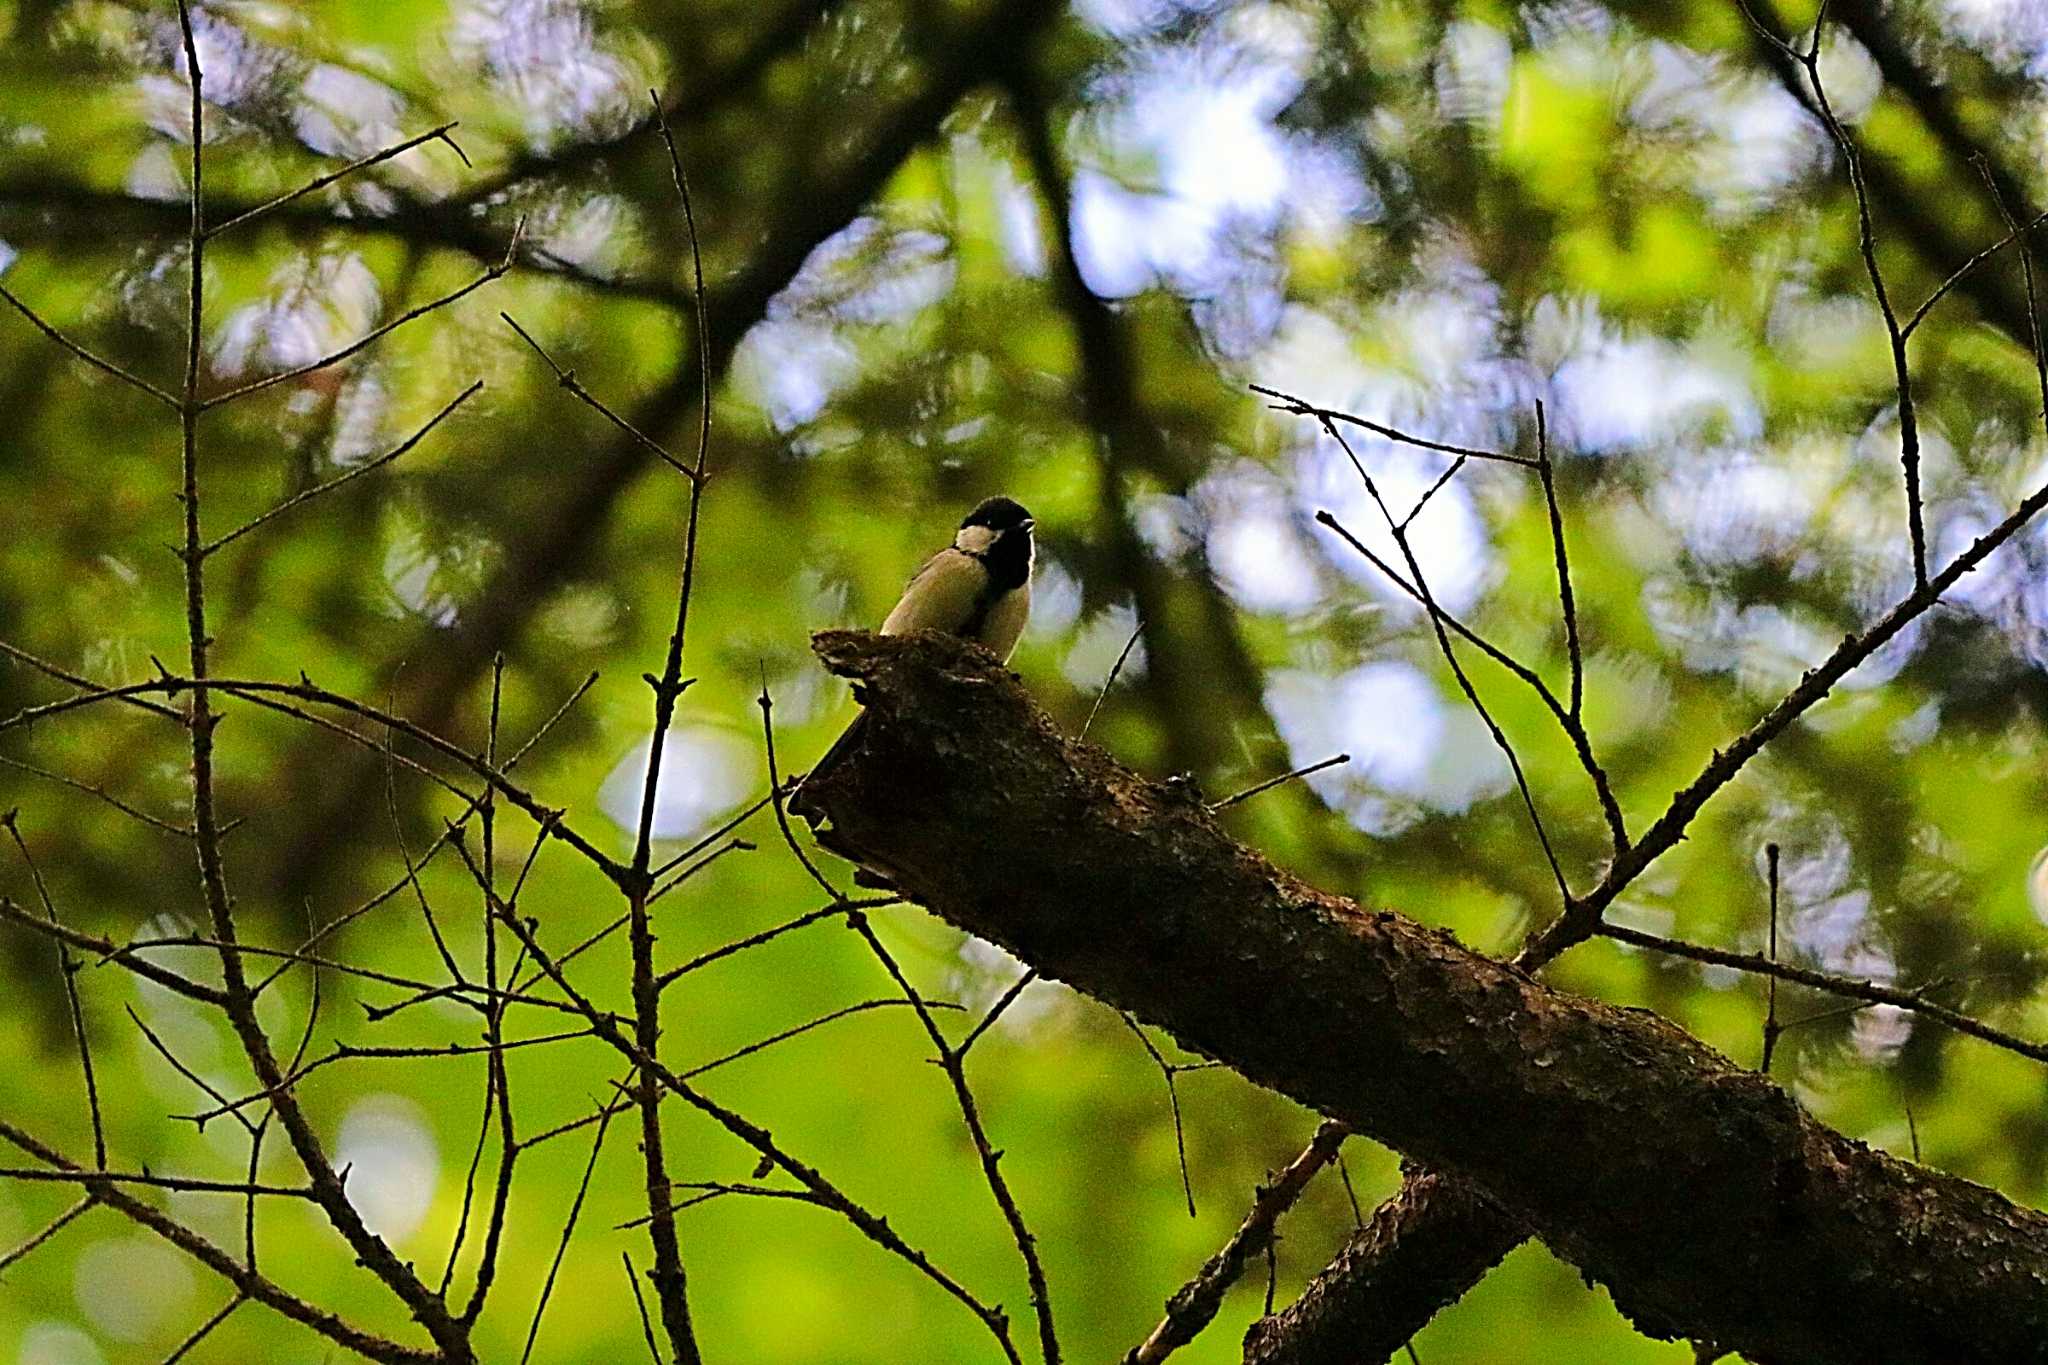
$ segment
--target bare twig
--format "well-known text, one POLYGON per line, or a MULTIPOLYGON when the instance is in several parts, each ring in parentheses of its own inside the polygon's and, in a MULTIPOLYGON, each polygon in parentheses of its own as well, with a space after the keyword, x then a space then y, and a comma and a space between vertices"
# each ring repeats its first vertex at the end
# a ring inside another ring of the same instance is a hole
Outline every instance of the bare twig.
POLYGON ((404 441, 386 453, 299 493, 230 532, 201 546, 200 554, 209 556, 274 519, 316 498, 340 488, 393 462, 409 452, 446 418, 484 387, 482 379, 472 383, 404 441))
POLYGON ((249 1297, 244 1293, 238 1291, 223 1307, 219 1309, 183 1340, 165 1360, 163 1365, 174 1365, 185 1358, 232 1315, 249 1297))
POLYGON ((520 1361, 524 1365, 530 1359, 542 1317, 556 1282, 560 1267, 589 1190, 595 1168, 608 1128, 610 1116, 608 1112, 599 1122, 587 1161, 565 1222, 533 1313, 520 1361))
POLYGON ((1545 405, 1539 399, 1535 405, 1540 477, 1548 514, 1556 567, 1561 615, 1565 631, 1570 674, 1570 714, 1575 721, 1582 716, 1584 669, 1578 622, 1564 534, 1562 515, 1555 487, 1554 463, 1549 453, 1545 405))
MULTIPOLYGON (((92 695, 113 693, 117 691, 75 673, 7 642, 0 640, 0 654, 92 695)), ((118 698, 128 705, 153 713, 182 725, 183 717, 178 711, 164 704, 133 695, 123 695, 118 698)))
POLYGON ((382 163, 430 141, 441 141, 468 165, 468 158, 450 135, 458 125, 458 121, 448 121, 437 127, 355 160, 329 173, 317 177, 293 190, 251 207, 219 223, 207 226, 205 236, 212 238, 247 224, 291 203, 372 166, 382 163))
POLYGON ((1627 851, 1614 859, 1600 883, 1532 938, 1515 960, 1524 970, 1532 970, 1596 931, 1605 908, 1654 861, 1683 837, 1686 829, 1711 797, 1736 776, 1753 757, 1824 696, 1851 671, 1939 601, 1949 589, 2048 507, 2048 482, 2025 497, 2002 521, 1982 534, 1924 585, 1907 594, 1864 632, 1846 637, 1829 657, 1802 677, 1802 682, 1728 745, 1718 748, 1697 777, 1674 796, 1664 812, 1627 851))
MULTIPOLYGON (((782 1169, 816 1197, 816 1202, 845 1218, 868 1239, 901 1258, 969 1309, 994 1335, 1011 1365, 1023 1365, 1008 1332, 1006 1316, 981 1300, 904 1239, 881 1218, 857 1203, 812 1167, 785 1151, 768 1131, 708 1097, 642 1050, 618 1028, 611 1016, 600 1010, 569 981, 535 935, 533 927, 496 903, 496 912, 532 955, 548 979, 592 1025, 595 1035, 636 1067, 652 1073, 660 1085, 755 1150, 770 1166, 782 1169)), ((458 840, 456 850, 469 862, 465 846, 458 840)))
POLYGON ((446 1365, 442 1352, 405 1346, 362 1330, 341 1317, 290 1294, 218 1246, 98 1172, 85 1172, 58 1152, 4 1119, 0 1119, 0 1137, 52 1168, 76 1174, 91 1192, 77 1211, 93 1203, 111 1208, 182 1250, 254 1300, 307 1327, 348 1350, 387 1365, 446 1365))
POLYGON ((28 774, 49 780, 93 796, 131 818, 154 829, 179 837, 188 837, 190 831, 139 809, 108 792, 104 788, 28 763, 0 755, 0 764, 28 774))
MULTIPOLYGON (((448 845, 451 835, 444 829, 416 863, 408 860, 404 874, 393 884, 356 907, 321 926, 301 946, 302 951, 309 951, 322 941, 389 900, 411 884, 421 870, 448 845)), ((521 761, 568 713, 598 680, 599 674, 593 670, 513 755, 506 760, 501 771, 510 774, 521 761)), ((483 796, 470 796, 465 810, 450 822, 453 829, 462 829, 481 807, 483 796)), ((371 1010, 373 1022, 403 1005, 382 1012, 371 1010)), ((257 986, 260 994, 274 975, 257 986)))
POLYGON ((0 918, 42 933, 71 947, 100 954, 103 959, 117 961, 125 968, 179 995, 203 1004, 218 1006, 224 1004, 225 994, 218 988, 196 981, 135 955, 132 949, 107 939, 32 915, 5 897, 0 897, 0 918))
MULTIPOLYGON (((1844 162, 1858 213, 1860 255, 1886 330, 1893 368, 1901 432, 1901 460, 1907 503, 1910 548, 1916 589, 1924 589, 1929 581, 1920 470, 1920 442, 1916 407, 1911 385, 1907 348, 1911 328, 1918 323, 1919 313, 1904 326, 1900 323, 1877 259, 1874 221, 1859 148, 1833 110, 1818 69, 1821 40, 1826 20, 1825 2, 1815 20, 1811 43, 1804 52, 1776 37, 1754 12, 1747 0, 1736 0, 1749 22, 1770 44, 1804 70, 1813 96, 1813 107, 1844 162)), ((1936 292, 1936 298, 1950 287, 1946 283, 1936 292)), ((1920 311, 1932 306, 1932 298, 1920 311)))
MULTIPOLYGON (((2044 421, 2048 421, 2048 350, 2043 344, 2032 251, 2023 247, 2019 254, 2021 262, 2029 322, 2029 345, 2035 365, 2044 421)), ((2014 221, 2012 213, 1999 189, 1998 182, 1987 161, 1979 158, 1978 166, 2012 238, 2022 235, 2022 231, 2014 221)))
POLYGON ((1350 763, 1350 755, 1341 753, 1331 757, 1267 780, 1229 797, 1210 804, 1209 808, 1212 813, 1228 808, 1287 782, 1302 778, 1335 766, 1350 763))
POLYGON ((1248 1258, 1272 1247, 1277 1220, 1292 1207, 1313 1176, 1335 1158, 1350 1129, 1337 1121, 1325 1120, 1307 1146, 1285 1169, 1258 1188, 1253 1205, 1233 1236, 1167 1304, 1165 1315, 1145 1341, 1122 1358, 1124 1365, 1156 1365, 1191 1340, 1212 1321, 1228 1289, 1242 1274, 1248 1258))
POLYGON ((954 1050, 955 1054, 964 1060, 966 1054, 980 1038, 1020 996, 1023 990, 1039 978, 1036 968, 1028 968, 991 1006, 981 1019, 954 1050))
MULTIPOLYGON (((107 1164, 107 1143, 94 1062, 76 979, 80 964, 72 957, 68 943, 60 938, 58 942, 59 967, 80 1062, 88 1102, 97 1168, 105 1171, 107 1164)), ((11 809, 0 813, 0 828, 4 828, 25 864, 47 920, 54 926, 59 923, 59 917, 40 868, 20 831, 17 812, 11 809)))
MULTIPOLYGON (((1908 339, 1925 318, 1944 297, 1978 268, 2008 246, 2020 241, 2048 220, 2048 211, 2031 218, 2023 227, 2012 227, 2004 238, 1973 255, 1947 277, 1914 312, 1901 328, 1908 339)), ((2023 247, 2021 255, 2028 254, 2027 248, 2023 247)))
MULTIPOLYGON (((1778 956, 1778 927, 1780 847, 1774 842, 1766 844, 1769 924, 1768 939, 1768 959, 1775 966, 1778 956)), ((1777 1018, 1777 975, 1767 976, 1767 1012, 1763 1030, 1759 1070, 1769 1074, 1778 1040, 1783 1030, 1777 1018)))
MULTIPOLYGON (((1313 412, 1323 429, 1345 453, 1385 521, 1407 565, 1409 576, 1428 616, 1441 653, 1465 697, 1508 762, 1543 853, 1556 882, 1561 899, 1568 908, 1574 902, 1573 894, 1551 843, 1518 755, 1488 708, 1484 705, 1451 644, 1449 634, 1404 527, 1396 520, 1362 461, 1337 429, 1335 417, 1303 407, 1304 411, 1313 412)), ((1521 457, 1515 457, 1514 463, 1534 463, 1521 457)))
POLYGON ((627 1279, 635 1301, 643 1331, 643 1338, 648 1348, 651 1361, 656 1365, 660 1365, 660 1358, 645 1300, 640 1288, 639 1277, 632 1265, 630 1253, 622 1250, 621 1257, 627 1279))
POLYGON ((199 411, 207 411, 232 403, 281 384, 289 383, 348 359, 405 326, 451 305, 500 278, 512 269, 523 234, 516 229, 504 257, 467 283, 426 303, 413 308, 346 345, 315 360, 257 379, 203 399, 191 398, 199 411))
POLYGON ((175 410, 180 401, 170 393, 114 363, 99 356, 66 336, 36 313, 25 303, 4 286, 0 284, 0 296, 49 339, 83 362, 129 385, 175 410))
POLYGON ((1188 1216, 1193 1219, 1197 1214, 1189 1173, 1182 1116, 1177 1089, 1177 1076, 1184 1067, 1168 1062, 1134 1017, 1124 1011, 1118 1011, 1119 1016, 1140 1042, 1149 1057, 1160 1070, 1167 1090, 1176 1139, 1178 1164, 1188 1216))
POLYGON ((1511 464, 1534 468, 1540 462, 1529 457, 1502 452, 1463 447, 1413 435, 1355 415, 1318 407, 1290 394, 1258 384, 1250 384, 1250 390, 1276 400, 1276 409, 1296 415, 1312 417, 1325 424, 1340 423, 1357 426, 1394 442, 1463 458, 1511 464))
POLYGON ((849 908, 867 909, 897 903, 899 898, 891 896, 829 905, 806 913, 767 929, 708 951, 662 974, 656 984, 664 990, 678 979, 734 954, 765 944, 785 934, 844 913, 849 908))
POLYGON ((98 1204, 96 1196, 89 1193, 53 1221, 14 1247, 0 1254, 0 1274, 4 1272, 50 1240, 65 1227, 98 1204))
POLYGON ((501 311, 499 316, 553 371, 561 387, 596 411, 638 444, 652 453, 677 472, 693 480, 699 476, 686 464, 675 456, 662 444, 617 413, 587 389, 576 376, 574 372, 561 366, 537 340, 510 314, 501 311))
POLYGON ((864 912, 852 911, 847 919, 915 1010, 937 1054, 935 1059, 948 1079, 992 1195, 1011 1232, 1025 1269, 1033 1311, 1038 1324, 1041 1354, 1045 1365, 1057 1365, 1061 1358, 1045 1272, 1031 1231, 1000 1167, 1001 1152, 993 1147, 980 1115, 978 1104, 966 1077, 964 1060, 965 1044, 956 1049, 947 1043, 931 1010, 883 944, 864 912))
POLYGON ((1085 739, 1108 694, 1141 636, 1144 628, 1144 621, 1140 617, 1135 623, 1132 633, 1120 651, 1102 686, 1079 733, 1079 738, 1085 739))
MULTIPOLYGON (((1437 612, 1444 625, 1527 685, 1543 703, 1572 744, 1583 770, 1587 773, 1618 850, 1627 848, 1630 839, 1609 777, 1595 756, 1587 730, 1540 676, 1476 632, 1437 603, 1437 612)), ((1336 533, 1355 551, 1398 588, 1420 604, 1425 600, 1413 585, 1326 510, 1316 512, 1315 521, 1336 533)))
POLYGON ((1909 1012, 2035 1061, 2048 1062, 2048 1044, 2029 1041, 1937 1003, 1916 992, 1776 961, 1764 955, 1739 953, 1690 943, 1604 922, 1594 931, 1600 936, 1674 956, 1774 978, 1862 1002, 1863 1006, 1885 1005, 1909 1012))
POLYGON ((905 1006, 915 1006, 931 1010, 959 1010, 961 1006, 949 1002, 906 999, 872 999, 836 1009, 804 1023, 778 1032, 768 1037, 746 1045, 680 1073, 682 1080, 693 1080, 731 1063, 753 1055, 847 1017, 876 1010, 905 1006))

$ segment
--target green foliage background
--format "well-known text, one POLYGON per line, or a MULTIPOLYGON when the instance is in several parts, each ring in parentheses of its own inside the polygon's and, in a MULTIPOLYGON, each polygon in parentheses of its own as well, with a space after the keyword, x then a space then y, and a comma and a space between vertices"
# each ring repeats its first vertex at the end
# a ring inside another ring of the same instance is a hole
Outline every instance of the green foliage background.
MULTIPOLYGON (((1443 438, 1533 451, 1533 402, 1548 401, 1588 657, 1588 718, 1637 828, 1722 744, 1909 584, 1892 381, 1840 164, 1733 5, 1399 0, 1047 7, 1032 0, 790 0, 789 4, 539 0, 203 5, 213 219, 451 118, 473 166, 430 146, 307 200, 209 251, 208 367, 221 388, 327 351, 475 277, 528 221, 517 269, 348 363, 205 419, 206 521, 218 533, 396 443, 477 377, 488 389, 397 464, 266 528, 213 564, 222 674, 315 679, 482 746, 492 655, 504 652, 506 740, 521 743, 592 670, 599 683, 519 772, 624 855, 604 784, 633 782, 675 594, 686 486, 571 398, 496 317, 510 311, 591 389, 681 450, 694 432, 696 365, 681 222, 643 91, 669 92, 705 235, 717 423, 672 794, 690 796, 667 851, 766 787, 755 695, 767 677, 785 763, 802 767, 852 714, 805 649, 812 628, 872 621, 975 498, 1006 490, 1032 507, 1043 535, 1038 621, 1013 662, 1060 722, 1078 728, 1138 615, 1143 645, 1091 732, 1131 765, 1224 794, 1351 746, 1360 761, 1234 811, 1238 833, 1319 883, 1506 950, 1556 905, 1522 807, 1414 613, 1311 520, 1322 505, 1368 527, 1328 448, 1245 390, 1259 381, 1443 438), (1186 123, 1236 99, 1239 138, 1188 139, 1186 123)), ((2026 1035, 2048 1034, 2032 863, 2043 845, 2044 541, 2030 533, 1766 753, 1613 913, 1625 922, 1727 947, 1762 943, 1761 845, 1785 847, 1787 955, 1928 990, 2026 1035)), ((975 1085, 1045 1257, 1070 1358, 1114 1359, 1242 1216, 1255 1183, 1305 1142, 1313 1117, 1216 1069, 1179 1079, 1196 1216, 1187 1215, 1162 1078, 1112 1011, 1044 984, 974 1054, 975 1085)), ((97 350, 166 385, 181 364, 184 187, 174 11, 138 0, 21 0, 0 14, 0 282, 97 350)), ((0 639, 100 680, 133 680, 182 655, 174 419, 7 316, 0 330, 0 639)), ((1870 157, 1879 258, 1906 309, 2001 230, 1970 149, 2038 206, 2044 39, 2022 5, 1840 4, 1823 71, 1870 157)), ((877 1008, 732 1065, 705 1081, 1028 1328, 1022 1272, 913 1018, 877 1008)), ((714 1360, 990 1359, 990 1342, 961 1307, 819 1210, 725 1198, 682 1218, 699 1337, 714 1360)), ((281 947, 385 887, 459 805, 404 773, 393 825, 378 757, 273 714, 234 706, 221 734, 231 873, 249 935, 281 947)), ((2036 1066, 1909 1021, 1786 990, 1782 1075, 1831 1125, 2040 1204, 2048 1128, 2036 1066)), ((2017 269, 2007 253, 1941 304, 1914 341, 1937 560, 2043 477, 2043 446, 2017 269)), ((40 1364, 161 1359, 227 1291, 102 1210, 0 1278, 0 1355, 40 1364)), ((124 1011, 230 1093, 251 1085, 222 1023, 103 966, 80 975, 118 1166, 241 1179, 240 1132, 167 1119, 203 1107, 124 1011)), ((190 846, 16 766, 0 783, 68 921, 118 939, 187 931, 202 920, 190 846)), ((1555 680, 1565 661, 1540 491, 1520 470, 1472 465, 1417 524, 1468 620, 1555 680)), ((325 1133, 393 1132, 428 1183, 401 1253, 437 1273, 455 1229, 483 1096, 481 1058, 333 1065, 302 1089, 325 1133)), ((856 938, 824 923, 689 977, 668 997, 664 1054, 681 1068, 890 989, 856 938)), ((1414 1343, 1422 1361, 1680 1360, 1689 1348, 1640 1340, 1570 1268, 1527 1246, 1414 1343)), ((534 1358, 631 1359, 642 1349, 618 1254, 644 1259, 630 1124, 610 1134, 534 1358)), ((59 978, 43 940, 0 933, 0 1111, 80 1156, 90 1147, 59 978)), ((184 736, 154 717, 103 707, 0 737, 0 753, 187 820, 184 736)), ((765 823, 660 909, 661 958, 673 963, 816 906, 819 896, 765 823)), ((1660 1010, 1745 1061, 1758 1049, 1758 984, 1594 942, 1553 969, 1567 987, 1660 1010)), ((529 1155, 482 1350, 514 1359, 588 1150, 588 1129, 529 1155)), ((1577 885, 1597 873, 1605 831, 1569 750, 1505 672, 1475 664, 1577 885)), ((266 1267, 294 1290, 407 1340, 410 1324, 307 1207, 270 1206, 260 1222, 266 1267)), ((313 1046, 472 1042, 473 1016, 425 1007, 368 1025, 393 989, 328 974, 313 1046)), ((978 1009, 1017 971, 905 906, 880 927, 927 990, 978 1009)), ((522 1133, 587 1113, 617 1071, 595 1043, 519 1051, 511 1074, 522 1133)), ((622 911, 606 883, 557 849, 541 855, 521 906, 566 946, 622 911)), ((1286 1303, 1352 1225, 1344 1188, 1325 1177, 1283 1226, 1275 1301, 1286 1303)), ((440 973, 418 909, 403 895, 346 933, 337 955, 403 977, 440 973)), ((324 1360, 318 1339, 245 1306, 199 1359, 324 1360)), ((670 1155, 681 1179, 743 1179, 751 1154, 679 1112, 670 1155)), ((477 895, 446 858, 421 877, 459 958, 480 958, 477 895)), ((69 1202, 63 1189, 0 1183, 0 1244, 25 1239, 69 1202)), ((1187 1360, 1229 1361, 1263 1294, 1254 1274, 1187 1360)), ((1348 1175, 1367 1208, 1397 1183, 1395 1157, 1353 1141, 1348 1175)), ((63 693, 33 670, 0 662, 0 715, 63 693)), ((582 959, 585 987, 624 1008, 623 941, 582 959)), ((239 1206, 180 1195, 169 1206, 233 1246, 239 1206)), ((277 1035, 295 1038, 312 983, 296 973, 269 1002, 277 1035)), ((516 874, 531 827, 506 820, 500 870, 516 874)), ((34 894, 10 851, 0 894, 34 894)))

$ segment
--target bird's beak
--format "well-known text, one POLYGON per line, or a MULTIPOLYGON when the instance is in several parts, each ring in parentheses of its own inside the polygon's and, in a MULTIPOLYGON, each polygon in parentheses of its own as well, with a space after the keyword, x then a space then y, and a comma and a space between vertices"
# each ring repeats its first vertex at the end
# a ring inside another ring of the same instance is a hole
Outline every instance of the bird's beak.
POLYGON ((1026 518, 1021 523, 1021 528, 1026 531, 1032 530, 1035 526, 1035 519, 1031 518, 1026 518))

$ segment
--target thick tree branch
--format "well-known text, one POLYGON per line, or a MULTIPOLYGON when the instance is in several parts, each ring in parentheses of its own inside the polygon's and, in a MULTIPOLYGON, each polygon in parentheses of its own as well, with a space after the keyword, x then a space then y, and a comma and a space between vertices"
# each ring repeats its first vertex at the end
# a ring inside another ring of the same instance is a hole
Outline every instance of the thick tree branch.
POLYGON ((1464 1294, 1527 1235, 1497 1203, 1468 1183, 1432 1172, 1410 1170, 1399 1193, 1382 1205, 1291 1308, 1254 1324, 1245 1339, 1245 1365, 1362 1365, 1389 1359, 1439 1311, 1464 1294))
POLYGON ((1903 1163, 1822 1126, 1770 1079, 1742 1069, 1659 1017, 1561 993, 1391 911, 1370 912, 1314 889, 1224 836, 1197 800, 1132 775, 1100 751, 1062 736, 1016 680, 975 647, 943 637, 824 632, 815 643, 831 671, 856 680, 870 716, 864 748, 800 795, 826 846, 859 860, 950 922, 1006 947, 1036 969, 1173 1030, 1185 1043, 1427 1165, 1468 1177, 1611 1293, 1621 1311, 1649 1336, 1705 1339, 1770 1360, 1880 1365, 1884 1362, 2048 1361, 2048 1219, 1970 1182, 1903 1163))

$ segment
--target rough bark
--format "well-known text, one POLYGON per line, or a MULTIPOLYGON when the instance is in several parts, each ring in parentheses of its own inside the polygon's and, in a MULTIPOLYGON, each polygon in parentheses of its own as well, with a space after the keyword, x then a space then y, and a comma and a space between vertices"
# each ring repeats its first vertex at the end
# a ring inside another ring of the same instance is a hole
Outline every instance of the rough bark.
POLYGON ((871 868, 945 920, 1005 947, 1042 972, 1172 1030, 1184 1043, 1430 1167, 1470 1179, 1609 1293, 1638 1329, 1653 1337, 1709 1340, 1767 1363, 2048 1362, 2048 1219, 1970 1181, 1902 1162, 1821 1125, 1770 1079, 1744 1070, 1659 1016, 1562 993, 1390 910, 1369 911, 1309 886, 1226 836, 1186 784, 1149 782, 1058 731, 1017 680, 978 648, 943 637, 823 632, 814 645, 830 670, 854 680, 870 715, 863 744, 798 800, 826 846, 871 868))
POLYGON ((1255 1322, 1245 1337, 1245 1365, 1376 1365, 1393 1357, 1438 1311, 1460 1298, 1527 1235, 1494 1199, 1469 1183, 1431 1172, 1410 1170, 1399 1193, 1382 1205, 1287 1310, 1255 1322))

